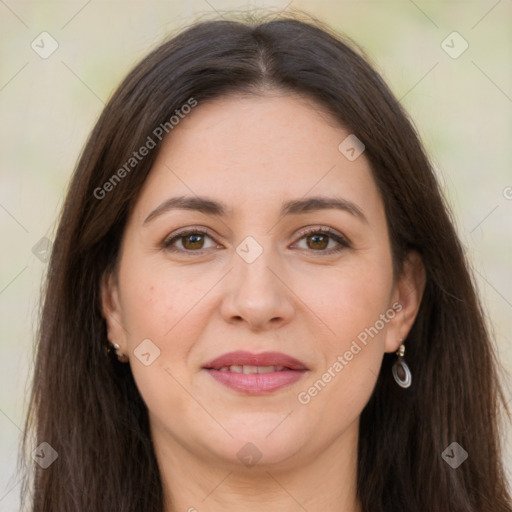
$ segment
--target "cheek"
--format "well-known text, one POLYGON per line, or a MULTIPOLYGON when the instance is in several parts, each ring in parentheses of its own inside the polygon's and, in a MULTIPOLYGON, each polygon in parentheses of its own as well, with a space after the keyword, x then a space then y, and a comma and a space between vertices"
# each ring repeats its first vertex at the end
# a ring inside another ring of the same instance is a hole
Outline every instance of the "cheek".
POLYGON ((125 307, 125 317, 128 334, 131 370, 138 389, 146 405, 151 413, 156 415, 157 420, 167 424, 173 418, 182 416, 190 405, 180 383, 188 387, 187 374, 188 355, 193 345, 192 340, 197 338, 195 323, 188 321, 187 312, 191 309, 190 292, 184 293, 180 291, 179 282, 175 280, 163 280, 147 273, 140 273, 138 281, 131 291, 132 299, 125 307))
POLYGON ((315 277, 315 287, 309 286, 310 290, 321 288, 325 292, 320 295, 317 291, 313 296, 318 298, 310 302, 311 307, 329 328, 321 339, 323 358, 309 380, 302 388, 303 394, 299 402, 311 408, 311 414, 325 414, 326 407, 333 416, 355 418, 361 411, 372 393, 379 372, 383 354, 387 323, 395 316, 395 311, 390 309, 389 301, 392 287, 391 261, 383 258, 354 261, 333 273, 315 277))
POLYGON ((297 285, 299 289, 304 291, 304 301, 317 315, 327 327, 328 339, 334 341, 334 348, 341 349, 361 332, 371 327, 388 308, 393 284, 392 277, 391 262, 384 257, 380 259, 373 256, 366 258, 353 258, 349 259, 337 268, 331 268, 322 272, 318 272, 312 277, 302 277, 297 285))
POLYGON ((207 276, 195 275, 188 271, 179 267, 169 269, 169 264, 158 262, 153 262, 148 258, 134 256, 130 261, 126 260, 126 269, 124 279, 125 286, 122 291, 123 299, 123 320, 128 331, 131 345, 136 344, 139 339, 149 338, 154 340, 162 350, 169 339, 177 340, 174 333, 191 327, 187 317, 200 297, 206 293, 208 288, 207 276))
MULTIPOLYGON (((119 276, 123 281, 122 298, 123 324, 126 332, 132 372, 140 392, 148 406, 160 395, 165 395, 173 402, 173 389, 179 397, 184 394, 177 382, 186 384, 190 362, 189 355, 204 328, 204 320, 208 313, 204 310, 208 302, 199 300, 205 296, 216 280, 208 279, 207 275, 193 274, 177 267, 170 270, 169 266, 134 257, 125 260, 119 276)), ((172 406, 179 406, 178 400, 172 406)))

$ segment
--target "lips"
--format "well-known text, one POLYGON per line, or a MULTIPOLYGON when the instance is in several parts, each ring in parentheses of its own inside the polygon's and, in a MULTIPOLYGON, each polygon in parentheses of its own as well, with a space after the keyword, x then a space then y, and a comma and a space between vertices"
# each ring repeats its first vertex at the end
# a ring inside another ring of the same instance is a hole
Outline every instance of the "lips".
POLYGON ((258 354, 242 351, 238 351, 225 354, 202 366, 216 381, 227 387, 244 394, 255 395, 276 391, 294 383, 302 377, 308 370, 304 363, 286 354, 275 352, 267 352, 258 354))
POLYGON ((237 351, 225 354, 215 359, 204 365, 205 369, 221 370, 227 367, 263 367, 280 367, 285 370, 304 371, 308 369, 302 362, 288 355, 277 352, 267 352, 256 354, 244 351, 237 351))

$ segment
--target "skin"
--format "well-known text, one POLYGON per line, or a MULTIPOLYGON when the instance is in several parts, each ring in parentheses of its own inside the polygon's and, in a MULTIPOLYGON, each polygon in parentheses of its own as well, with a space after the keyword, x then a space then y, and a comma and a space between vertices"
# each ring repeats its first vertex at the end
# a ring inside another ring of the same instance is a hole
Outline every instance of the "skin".
POLYGON ((166 512, 235 510, 254 511, 360 511, 356 493, 357 450, 359 418, 374 389, 384 352, 395 352, 411 328, 419 307, 424 286, 424 271, 418 254, 410 253, 400 276, 394 277, 384 206, 364 154, 350 162, 337 148, 349 133, 310 99, 287 93, 267 91, 260 95, 231 95, 198 105, 169 135, 139 196, 124 233, 117 275, 106 275, 102 285, 102 300, 109 338, 127 357, 139 390, 149 410, 151 431, 166 496, 166 512), (302 361, 310 369, 296 384, 262 396, 248 396, 217 383, 202 367, 215 357, 236 350, 284 352, 302 361), (330 381, 308 404, 299 403, 298 394, 309 389, 349 348, 359 333, 371 326, 397 301, 402 308, 330 381), (279 217, 281 202, 313 196, 341 197, 359 206, 367 221, 347 211, 328 209, 279 217), (225 203, 230 213, 224 217, 181 209, 167 211, 144 224, 145 219, 160 203, 173 196, 204 196, 225 203), (330 227, 351 242, 338 253, 325 254, 339 245, 332 237, 319 242, 301 233, 306 226, 330 227), (198 242, 183 237, 174 241, 175 253, 161 245, 181 228, 207 228, 210 233, 198 242), (248 235, 254 238, 264 251, 253 263, 247 263, 235 250, 248 235), (134 353, 143 339, 150 339, 161 353, 148 367, 134 353), (250 441, 262 456, 256 464, 247 467, 236 453, 250 441))

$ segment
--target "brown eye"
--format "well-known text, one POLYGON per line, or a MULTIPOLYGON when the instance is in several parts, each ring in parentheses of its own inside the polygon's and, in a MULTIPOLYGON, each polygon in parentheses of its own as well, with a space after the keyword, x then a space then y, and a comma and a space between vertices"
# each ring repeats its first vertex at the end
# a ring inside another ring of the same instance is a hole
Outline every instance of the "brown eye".
POLYGON ((199 234, 190 234, 188 235, 183 235, 180 237, 182 241, 183 246, 187 249, 203 249, 204 239, 203 235, 199 234))
POLYGON ((347 239, 329 228, 313 228, 302 233, 302 236, 299 241, 305 240, 306 244, 306 247, 299 247, 299 248, 322 254, 327 255, 339 252, 351 246, 347 239), (329 247, 332 241, 334 247, 329 247))
MULTIPOLYGON (((175 252, 200 252, 210 247, 205 246, 205 240, 213 238, 204 231, 194 230, 190 230, 188 231, 184 231, 164 241, 162 245, 166 249, 175 252)), ((214 244, 210 245, 212 248, 214 244)))
POLYGON ((308 235, 306 239, 307 239, 307 244, 309 248, 314 249, 325 249, 328 245, 329 241, 329 237, 327 235, 323 234, 315 234, 313 235, 308 235))

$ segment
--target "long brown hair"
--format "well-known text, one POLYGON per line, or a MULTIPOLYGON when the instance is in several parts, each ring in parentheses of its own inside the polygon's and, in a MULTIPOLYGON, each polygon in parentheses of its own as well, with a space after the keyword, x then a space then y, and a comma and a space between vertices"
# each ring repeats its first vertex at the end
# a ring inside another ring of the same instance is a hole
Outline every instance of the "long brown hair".
POLYGON ((270 20, 218 20, 197 22, 154 50, 129 73, 107 104, 91 134, 70 182, 49 265, 38 337, 37 355, 23 451, 28 453, 46 441, 59 456, 46 470, 34 462, 24 486, 32 512, 95 511, 162 512, 162 485, 151 440, 147 412, 128 365, 119 363, 113 353, 106 353, 106 328, 99 304, 100 279, 115 266, 126 221, 162 144, 153 132, 192 98, 199 103, 234 92, 256 93, 269 88, 297 92, 316 100, 362 141, 385 205, 395 269, 399 271, 406 253, 413 248, 421 254, 426 271, 426 285, 420 311, 407 340, 407 359, 415 380, 407 391, 393 383, 391 368, 394 357, 386 353, 373 395, 361 414, 358 456, 358 496, 365 512, 512 512, 500 451, 500 412, 506 408, 499 380, 498 365, 469 268, 431 166, 411 122, 391 92, 357 47, 317 20, 289 15, 270 20), (98 192, 147 140, 151 136, 157 145, 101 197, 98 192), (454 470, 441 455, 453 441, 468 452, 468 459, 454 470))

